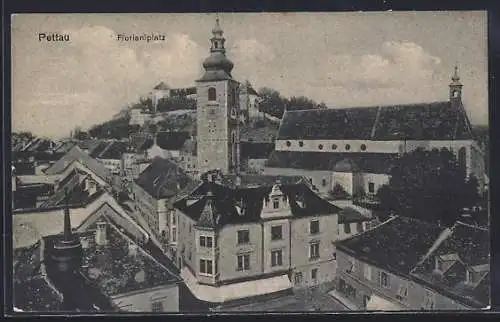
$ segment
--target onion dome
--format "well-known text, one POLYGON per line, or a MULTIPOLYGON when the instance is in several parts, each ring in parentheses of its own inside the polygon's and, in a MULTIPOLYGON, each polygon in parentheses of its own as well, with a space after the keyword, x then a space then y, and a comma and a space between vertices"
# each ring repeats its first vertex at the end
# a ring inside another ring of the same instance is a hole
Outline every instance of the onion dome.
POLYGON ((205 59, 203 63, 203 66, 205 70, 216 70, 220 69, 230 74, 234 66, 234 64, 221 52, 213 52, 210 56, 205 59))

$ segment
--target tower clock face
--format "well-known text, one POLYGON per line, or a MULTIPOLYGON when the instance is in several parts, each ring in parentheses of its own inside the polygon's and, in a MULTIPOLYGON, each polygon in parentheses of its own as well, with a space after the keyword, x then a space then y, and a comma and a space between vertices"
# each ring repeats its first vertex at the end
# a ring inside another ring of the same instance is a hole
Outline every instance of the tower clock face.
POLYGON ((454 91, 453 93, 453 97, 455 98, 458 97, 458 91, 454 91))

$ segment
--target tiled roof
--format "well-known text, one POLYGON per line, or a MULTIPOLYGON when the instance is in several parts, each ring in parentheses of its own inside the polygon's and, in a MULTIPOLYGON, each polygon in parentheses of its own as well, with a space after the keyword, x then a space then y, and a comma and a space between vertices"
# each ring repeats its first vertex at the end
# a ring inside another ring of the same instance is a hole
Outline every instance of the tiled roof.
POLYGON ((465 224, 459 222, 451 228, 452 232, 447 238, 440 242, 437 246, 427 257, 427 258, 413 269, 412 274, 415 277, 436 289, 443 292, 465 304, 475 307, 486 307, 490 301, 489 275, 490 249, 489 245, 490 241, 489 231, 486 229, 465 224), (446 260, 450 260, 461 267, 456 269, 450 268, 442 274, 434 272, 435 264, 434 260, 436 256, 446 260), (475 270, 479 281, 478 284, 466 283, 465 278, 465 267, 475 270))
POLYGON ((120 188, 120 182, 119 178, 114 176, 102 163, 94 159, 84 152, 77 146, 74 146, 71 150, 66 153, 62 158, 55 162, 52 166, 45 170, 45 174, 50 175, 55 174, 59 174, 63 172, 75 161, 81 164, 93 173, 102 179, 111 184, 116 188, 120 188))
MULTIPOLYGON (((241 186, 237 187, 226 181, 220 184, 211 182, 205 182, 196 189, 191 195, 176 202, 174 206, 194 220, 199 226, 220 227, 231 224, 259 222, 264 201, 271 191, 273 185, 270 181, 266 184, 255 175, 242 180, 241 186), (187 200, 192 198, 199 199, 195 203, 188 205, 187 200), (238 211, 237 205, 244 211, 241 215, 238 211)), ((292 215, 296 217, 312 216, 338 213, 340 209, 321 198, 312 191, 296 177, 290 177, 288 181, 279 184, 280 188, 290 201, 292 215), (299 206, 298 200, 304 201, 305 207, 299 206)), ((268 180, 277 178, 273 177, 268 180)))
POLYGON ((89 175, 80 171, 74 170, 59 184, 59 189, 38 207, 41 208, 51 208, 64 205, 65 195, 66 188, 70 195, 68 202, 71 205, 76 205, 83 206, 88 204, 97 199, 105 191, 99 186, 95 193, 90 194, 85 188, 84 178, 89 175))
POLYGON ((178 192, 192 182, 192 180, 177 164, 169 160, 155 157, 152 162, 140 175, 136 182, 141 187, 152 196, 159 199, 164 198, 173 197, 178 192))
POLYGON ((100 152, 95 158, 102 159, 111 159, 116 160, 121 159, 122 155, 126 152, 127 152, 129 144, 127 142, 119 141, 112 141, 110 142, 109 142, 105 149, 100 152))
MULTIPOLYGON (((118 227, 112 222, 108 221, 108 226, 106 234, 108 243, 104 248, 96 246, 93 234, 87 235, 88 247, 84 247, 84 255, 83 264, 89 266, 81 272, 86 276, 107 296, 111 296, 154 287, 177 282, 179 279, 153 258, 144 250, 132 240, 123 233, 119 231, 118 227), (135 254, 129 254, 130 247, 136 248, 135 254)), ((92 230, 93 226, 87 229, 92 230)))
POLYGON ((456 106, 448 102, 433 102, 427 103, 386 106, 320 109, 293 111, 286 111, 284 115, 278 134, 278 139, 284 140, 289 139, 325 139, 340 140, 345 139, 368 140, 438 140, 471 139, 470 124, 462 106, 456 106))
POLYGON ((13 306, 26 312, 52 312, 60 310, 62 299, 58 293, 50 286, 47 280, 43 275, 41 271, 40 243, 38 243, 29 248, 16 249, 13 258, 14 262, 13 275, 13 306))
POLYGON ((336 243, 337 249, 341 250, 351 255, 356 258, 403 276, 408 276, 410 272, 417 264, 431 247, 443 230, 436 225, 407 217, 395 217, 381 224, 375 228, 336 243))
POLYGON ((338 220, 339 224, 350 223, 369 221, 373 219, 371 217, 361 213, 358 209, 356 209, 353 207, 349 206, 342 209, 339 214, 339 218, 338 220))
MULTIPOLYGON (((370 173, 388 173, 399 155, 395 154, 379 153, 355 153, 337 153, 315 152, 276 151, 273 151, 269 157, 267 164, 268 167, 283 168, 290 168, 310 170, 318 170, 333 171, 339 163, 348 163, 356 166, 359 171, 370 173)), ((341 172, 341 167, 337 169, 341 172)))

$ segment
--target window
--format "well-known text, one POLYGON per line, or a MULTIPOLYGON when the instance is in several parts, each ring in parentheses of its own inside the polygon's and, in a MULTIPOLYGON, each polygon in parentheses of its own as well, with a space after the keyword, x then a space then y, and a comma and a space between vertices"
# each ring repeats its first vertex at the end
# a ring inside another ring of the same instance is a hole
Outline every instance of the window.
POLYGON ((275 251, 271 251, 271 265, 272 267, 281 266, 283 265, 283 261, 282 250, 273 250, 275 251))
POLYGON ((176 242, 176 238, 177 232, 175 227, 173 228, 172 229, 172 241, 175 242, 176 242))
POLYGON ((346 270, 347 273, 352 274, 355 270, 355 259, 353 258, 349 258, 349 259, 346 265, 347 265, 346 270))
POLYGON ((347 298, 354 299, 356 298, 356 289, 349 284, 346 283, 345 290, 345 292, 344 292, 347 298))
POLYGON ((278 209, 279 207, 279 201, 280 200, 276 199, 274 200, 273 201, 273 209, 278 209))
POLYGON ((191 262, 192 258, 192 254, 190 250, 188 253, 188 258, 191 262))
POLYGON ((249 230, 240 230, 237 232, 238 244, 245 244, 249 243, 249 230))
POLYGON ((385 288, 388 288, 390 284, 389 276, 388 274, 384 272, 380 272, 380 285, 385 288))
POLYGON ((364 295, 363 298, 363 304, 364 308, 366 308, 368 303, 370 299, 370 296, 366 295, 364 295))
POLYGON ((337 149, 337 145, 336 144, 332 144, 331 148, 333 149, 331 150, 336 150, 337 149))
POLYGON ((366 279, 371 281, 372 279, 372 267, 368 264, 365 263, 364 266, 364 276, 366 279))
POLYGON ((301 284, 303 279, 302 272, 296 272, 295 275, 295 284, 301 284))
POLYGON ((303 141, 299 141, 299 146, 302 147, 303 147, 304 144, 303 141))
POLYGON ((361 148, 362 151, 366 151, 367 146, 365 144, 361 144, 360 148, 361 148))
POLYGON ((212 275, 213 273, 212 260, 210 260, 200 259, 200 273, 203 274, 212 275))
POLYGON ((408 284, 405 282, 401 282, 403 283, 399 286, 397 296, 396 294, 396 298, 399 300, 402 300, 406 298, 407 298, 408 294, 408 284))
POLYGON ((327 184, 327 180, 323 178, 322 181, 322 185, 324 188, 327 184))
POLYGON ((271 229, 271 240, 281 240, 283 238, 282 235, 282 226, 272 226, 271 229))
POLYGON ((369 182, 368 185, 368 192, 370 193, 374 193, 375 191, 375 184, 373 182, 369 182))
POLYGON ((291 142, 290 141, 286 141, 286 146, 289 147, 291 146, 291 142))
POLYGON ((312 220, 310 223, 310 234, 318 234, 320 232, 319 225, 319 220, 312 220))
POLYGON ((344 233, 346 234, 350 234, 351 232, 351 230, 350 223, 344 223, 344 233))
POLYGON ((473 283, 473 272, 472 272, 468 270, 466 272, 466 282, 469 283, 473 283))
POLYGON ((322 150, 323 149, 323 145, 321 144, 318 145, 319 150, 322 150))
POLYGON ((364 232, 363 231, 363 226, 362 222, 358 222, 356 225, 357 234, 358 233, 364 232))
POLYGON ((315 242, 315 243, 310 244, 310 259, 318 259, 320 257, 319 250, 319 246, 320 246, 319 242, 315 242))
POLYGON ((316 268, 315 268, 311 270, 311 279, 314 281, 316 281, 318 276, 317 277, 318 273, 318 269, 316 268))
POLYGON ((211 248, 213 247, 213 240, 211 236, 200 236, 199 242, 200 246, 200 247, 204 247, 211 248))
POLYGON ((175 226, 176 222, 176 218, 175 213, 172 217, 172 224, 174 224, 175 226))
POLYGON ((151 306, 152 310, 152 312, 163 312, 164 308, 163 310, 163 302, 161 301, 154 301, 156 302, 152 302, 151 306))
POLYGON ((208 90, 208 100, 211 101, 215 101, 216 99, 216 89, 212 87, 211 86, 208 90))
POLYGON ((237 271, 242 271, 249 270, 250 268, 250 255, 248 254, 244 254, 242 255, 238 255, 237 258, 237 271))
POLYGON ((351 148, 349 144, 346 144, 345 146, 345 150, 350 150, 350 148, 351 148))

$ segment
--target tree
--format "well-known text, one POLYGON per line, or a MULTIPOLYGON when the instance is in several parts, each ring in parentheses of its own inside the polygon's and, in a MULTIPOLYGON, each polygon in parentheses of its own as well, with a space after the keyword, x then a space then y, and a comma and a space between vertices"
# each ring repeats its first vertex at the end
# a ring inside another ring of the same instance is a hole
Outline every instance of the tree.
POLYGON ((386 216, 390 214, 412 217, 426 221, 449 225, 453 224, 460 215, 463 208, 472 206, 479 201, 477 180, 473 177, 467 180, 465 176, 465 169, 460 168, 456 159, 452 152, 447 149, 427 151, 420 148, 399 158, 396 164, 391 170, 389 183, 380 188, 377 194, 382 211, 386 216))
POLYGON ((314 109, 318 108, 318 104, 315 101, 304 96, 301 96, 297 97, 293 96, 289 99, 287 107, 288 110, 303 110, 314 109))
POLYGON ((275 117, 282 118, 285 108, 285 98, 281 96, 280 92, 270 88, 264 87, 259 89, 258 93, 262 100, 259 105, 259 112, 263 112, 275 117))

